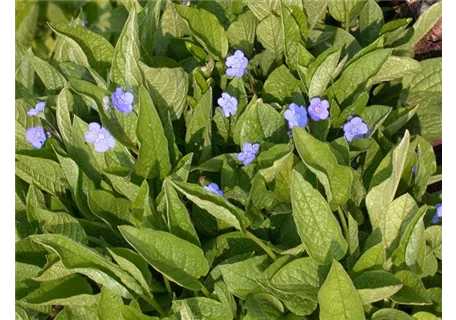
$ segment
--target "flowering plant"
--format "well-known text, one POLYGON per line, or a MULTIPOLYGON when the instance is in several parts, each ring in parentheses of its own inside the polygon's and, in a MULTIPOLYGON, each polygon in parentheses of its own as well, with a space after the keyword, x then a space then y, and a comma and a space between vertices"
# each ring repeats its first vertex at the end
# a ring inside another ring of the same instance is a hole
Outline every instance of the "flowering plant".
POLYGON ((392 19, 385 3, 372 0, 336 1, 290 0, 246 1, 148 1, 27 2, 18 4, 16 48, 16 319, 54 319, 314 319, 333 320, 384 319, 436 319, 441 316, 442 235, 441 167, 433 150, 433 142, 441 138, 441 58, 415 60, 414 47, 441 17, 441 2, 434 4, 411 25, 411 19, 392 19))

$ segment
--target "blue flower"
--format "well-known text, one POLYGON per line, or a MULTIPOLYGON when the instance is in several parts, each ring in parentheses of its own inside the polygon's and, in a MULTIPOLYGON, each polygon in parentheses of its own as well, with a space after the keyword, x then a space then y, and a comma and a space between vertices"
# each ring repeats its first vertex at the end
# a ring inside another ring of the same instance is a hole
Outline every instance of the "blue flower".
POLYGON ((86 20, 83 21, 83 26, 86 27, 88 26, 88 21, 86 20))
POLYGON ((202 187, 206 190, 219 196, 223 196, 223 192, 216 183, 212 182, 209 185, 202 187))
POLYGON ((115 108, 119 111, 123 113, 128 114, 132 112, 133 110, 133 105, 134 97, 132 93, 128 92, 124 92, 122 88, 118 87, 114 93, 112 93, 112 101, 115 108))
POLYGON ((242 77, 248 64, 248 59, 245 57, 243 52, 239 50, 236 50, 234 54, 234 55, 227 57, 225 64, 229 68, 225 71, 227 75, 233 77, 242 77))
POLYGON ((440 218, 442 218, 442 204, 436 204, 436 213, 432 219, 431 221, 433 224, 438 223, 440 218))
POLYGON ((249 164, 255 160, 256 154, 259 150, 260 145, 257 143, 253 144, 249 143, 245 143, 242 148, 242 152, 237 155, 238 160, 243 162, 244 166, 249 164))
POLYGON ((27 129, 26 132, 26 140, 31 144, 33 148, 40 149, 43 145, 47 138, 46 134, 41 126, 35 126, 37 127, 32 127, 27 129))
POLYGON ((42 113, 46 105, 46 101, 41 101, 43 102, 38 102, 35 106, 35 107, 27 111, 27 114, 32 117, 38 115, 41 111, 42 113))
POLYGON ((284 117, 288 122, 288 126, 291 130, 294 126, 304 127, 306 126, 308 121, 306 109, 302 106, 298 106, 298 105, 294 103, 290 103, 289 108, 285 111, 284 116, 284 117))
POLYGON ((417 170, 417 166, 416 165, 412 167, 412 173, 415 174, 416 174, 417 170))
POLYGON ((362 138, 364 134, 368 133, 368 128, 366 124, 364 123, 360 117, 352 117, 349 122, 345 123, 343 128, 344 132, 344 135, 347 141, 350 142, 355 138, 362 138))
POLYGON ((229 117, 231 115, 235 115, 237 108, 238 102, 236 98, 231 96, 227 93, 222 93, 222 97, 217 100, 219 106, 221 107, 225 117, 229 117))
POLYGON ((310 99, 310 104, 308 108, 308 112, 312 120, 315 121, 324 120, 328 118, 329 114, 328 107, 329 109, 329 102, 326 100, 321 100, 321 99, 317 97, 310 99))
POLYGON ((95 151, 101 153, 105 152, 110 149, 115 147, 116 142, 109 132, 109 131, 102 127, 96 122, 89 123, 89 131, 84 134, 85 141, 89 143, 94 143, 94 147, 95 151))

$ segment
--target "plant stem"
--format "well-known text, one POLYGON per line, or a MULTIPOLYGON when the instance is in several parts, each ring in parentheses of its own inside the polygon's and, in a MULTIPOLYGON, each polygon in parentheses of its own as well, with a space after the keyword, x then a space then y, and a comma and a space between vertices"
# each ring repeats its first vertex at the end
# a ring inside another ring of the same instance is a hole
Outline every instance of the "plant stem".
POLYGON ((344 3, 345 13, 345 31, 348 32, 350 31, 350 13, 347 9, 347 5, 345 1, 344 3))
POLYGON ((201 290, 206 297, 209 298, 210 298, 210 293, 205 286, 201 283, 200 282, 201 290))
POLYGON ((171 300, 172 298, 172 291, 170 283, 168 279, 164 276, 163 277, 167 291, 170 298, 171 300))
POLYGON ((143 294, 141 297, 142 298, 152 306, 160 315, 160 316, 164 316, 166 315, 164 311, 155 299, 152 297, 147 296, 143 294))
POLYGON ((349 240, 349 233, 347 224, 344 213, 343 212, 339 205, 337 209, 337 211, 339 216, 340 222, 341 220, 342 227, 345 237, 347 241, 348 244, 349 240))
POLYGON ((277 258, 277 257, 267 245, 263 243, 261 239, 257 238, 255 235, 248 231, 246 231, 245 234, 245 236, 253 241, 258 245, 275 261, 277 258))
POLYGON ((252 74, 251 76, 250 72, 247 72, 250 85, 251 90, 254 96, 255 95, 256 95, 254 84, 254 80, 252 74))

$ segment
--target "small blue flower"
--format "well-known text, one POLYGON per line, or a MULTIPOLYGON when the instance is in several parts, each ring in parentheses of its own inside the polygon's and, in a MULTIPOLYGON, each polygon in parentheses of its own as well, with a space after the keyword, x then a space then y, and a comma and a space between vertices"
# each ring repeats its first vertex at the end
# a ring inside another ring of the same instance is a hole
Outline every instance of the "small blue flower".
POLYGON ((256 154, 259 150, 260 145, 257 143, 253 144, 249 143, 245 143, 242 148, 242 152, 238 153, 237 157, 239 161, 242 161, 244 165, 247 165, 254 161, 256 157, 256 154))
POLYGON ((302 106, 298 106, 298 105, 294 103, 290 103, 289 108, 285 111, 284 116, 284 117, 288 122, 288 126, 291 130, 294 126, 304 127, 306 126, 308 121, 306 109, 302 106))
POLYGON ((83 26, 86 27, 88 26, 88 21, 86 20, 83 21, 83 26))
POLYGON ((235 115, 237 108, 238 102, 236 98, 231 96, 227 93, 222 93, 222 97, 217 100, 219 106, 221 107, 225 117, 229 117, 231 115, 235 115))
POLYGON ((344 135, 347 141, 350 142, 355 138, 362 138, 364 134, 368 133, 368 128, 366 124, 364 123, 360 117, 353 117, 349 122, 345 123, 343 129, 344 131, 344 135))
POLYGON ((47 138, 45 133, 42 127, 40 126, 35 126, 37 127, 32 127, 27 129, 26 132, 26 140, 31 144, 33 148, 40 149, 43 145, 47 138))
POLYGON ((431 221, 433 224, 438 223, 440 218, 442 218, 442 204, 436 204, 436 213, 432 219, 431 221))
POLYGON ((248 59, 245 57, 243 52, 239 50, 236 50, 234 54, 234 55, 227 57, 225 64, 229 68, 225 71, 227 75, 233 77, 242 77, 248 64, 248 59))
POLYGON ((412 167, 412 173, 415 174, 416 174, 417 170, 417 166, 416 165, 412 167))
POLYGON ((308 108, 308 112, 312 120, 315 121, 324 120, 328 118, 329 114, 328 107, 329 109, 329 102, 326 100, 321 100, 321 99, 317 97, 310 99, 310 104, 308 108))
POLYGON ((42 113, 46 105, 46 101, 42 101, 37 103, 34 108, 31 108, 31 109, 27 111, 27 113, 30 117, 38 115, 41 111, 42 113))
POLYGON ((110 149, 115 147, 116 141, 109 132, 109 131, 95 122, 89 123, 89 131, 84 134, 85 141, 89 143, 94 143, 94 147, 95 151, 101 153, 105 152, 110 149))
POLYGON ((134 97, 132 93, 130 92, 124 92, 122 88, 118 87, 114 93, 112 93, 112 101, 115 108, 119 111, 123 113, 128 114, 132 112, 133 110, 133 105, 134 97))
POLYGON ((216 183, 212 182, 209 185, 202 187, 206 190, 219 196, 223 196, 223 192, 216 183))

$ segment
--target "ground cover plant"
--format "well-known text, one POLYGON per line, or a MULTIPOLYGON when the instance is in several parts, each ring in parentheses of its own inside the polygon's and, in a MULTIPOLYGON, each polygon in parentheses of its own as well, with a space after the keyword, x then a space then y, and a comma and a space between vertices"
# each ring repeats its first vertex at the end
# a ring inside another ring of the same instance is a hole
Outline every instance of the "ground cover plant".
POLYGON ((442 315, 442 229, 441 170, 433 148, 441 138, 441 57, 416 60, 415 49, 441 17, 442 3, 427 4, 418 17, 397 17, 394 3, 372 0, 150 1, 131 1, 16 2, 16 90, 15 113, 16 319, 190 319, 227 320, 314 319, 331 320, 440 319, 442 315))

